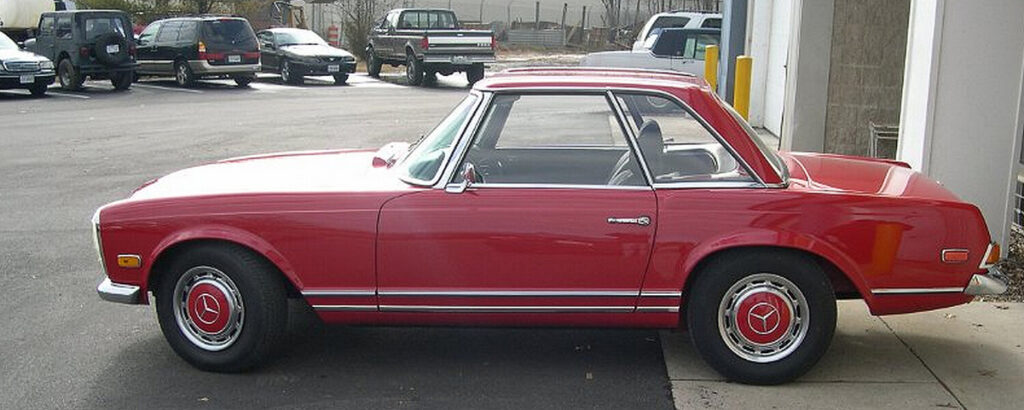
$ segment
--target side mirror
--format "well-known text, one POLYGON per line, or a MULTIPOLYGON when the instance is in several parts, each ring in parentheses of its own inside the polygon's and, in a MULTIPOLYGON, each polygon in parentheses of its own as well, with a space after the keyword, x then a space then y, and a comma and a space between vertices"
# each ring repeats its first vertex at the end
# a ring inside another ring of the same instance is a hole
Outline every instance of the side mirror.
POLYGON ((21 41, 17 42, 17 44, 20 49, 25 49, 26 47, 25 42, 21 41))
POLYGON ((445 191, 449 193, 456 193, 460 194, 466 191, 469 187, 477 182, 477 174, 474 166, 470 163, 466 163, 460 174, 462 177, 462 182, 455 184, 456 183, 451 183, 446 186, 445 191))

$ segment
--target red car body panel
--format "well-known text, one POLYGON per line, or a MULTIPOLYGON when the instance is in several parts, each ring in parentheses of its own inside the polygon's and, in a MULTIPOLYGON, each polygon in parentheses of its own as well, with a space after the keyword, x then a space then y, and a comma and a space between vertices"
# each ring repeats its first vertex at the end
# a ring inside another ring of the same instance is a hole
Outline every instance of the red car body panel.
POLYGON ((889 293, 893 289, 964 288, 972 274, 979 273, 990 237, 979 210, 900 162, 818 154, 783 153, 789 176, 780 175, 742 127, 700 80, 659 73, 605 73, 601 70, 522 70, 498 75, 476 85, 481 92, 504 92, 520 89, 594 89, 652 91, 673 94, 700 115, 733 149, 766 186, 757 188, 611 189, 471 189, 458 195, 402 182, 391 167, 373 166, 372 151, 332 151, 278 154, 233 159, 177 172, 141 187, 132 197, 100 209, 99 228, 106 271, 110 281, 149 289, 152 272, 176 246, 198 240, 230 241, 250 248, 273 262, 325 321, 341 323, 676 327, 690 275, 712 254, 742 247, 780 247, 814 255, 832 276, 839 295, 863 297, 874 314, 902 313, 955 305, 972 299, 963 293, 889 293), (962 263, 941 263, 941 251, 952 248, 969 250, 969 259, 962 263), (121 254, 140 255, 144 265, 138 269, 119 268, 114 261, 121 254), (607 224, 607 217, 650 217, 650 226, 607 224))

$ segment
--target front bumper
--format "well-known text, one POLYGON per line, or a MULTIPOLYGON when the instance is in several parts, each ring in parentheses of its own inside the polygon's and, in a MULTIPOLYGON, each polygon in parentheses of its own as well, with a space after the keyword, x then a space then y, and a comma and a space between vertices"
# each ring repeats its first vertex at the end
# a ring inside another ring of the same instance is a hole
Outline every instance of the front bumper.
POLYGON ((254 64, 236 64, 214 65, 210 64, 205 60, 192 60, 188 62, 194 74, 201 76, 212 75, 247 74, 255 74, 260 71, 261 67, 260 63, 254 64))
POLYGON ((0 74, 0 89, 19 88, 27 88, 36 84, 44 84, 49 85, 54 83, 55 79, 55 75, 53 71, 48 72, 34 73, 23 73, 26 75, 34 75, 34 82, 24 84, 20 82, 21 74, 7 74, 9 73, 0 74))
POLYGON ((1005 293, 1008 287, 1009 280, 1001 271, 994 267, 991 267, 987 274, 974 274, 965 288, 963 292, 968 295, 976 296, 991 295, 997 295, 1005 293))
POLYGON ((97 291, 101 299, 115 303, 130 304, 141 304, 141 292, 139 286, 116 283, 105 277, 103 281, 97 286, 97 291))
POLYGON ((340 74, 355 73, 356 69, 356 61, 346 61, 348 62, 314 63, 297 62, 292 63, 296 70, 302 75, 319 76, 335 75, 340 74), (334 65, 339 65, 339 71, 335 72, 331 72, 328 67, 334 65))

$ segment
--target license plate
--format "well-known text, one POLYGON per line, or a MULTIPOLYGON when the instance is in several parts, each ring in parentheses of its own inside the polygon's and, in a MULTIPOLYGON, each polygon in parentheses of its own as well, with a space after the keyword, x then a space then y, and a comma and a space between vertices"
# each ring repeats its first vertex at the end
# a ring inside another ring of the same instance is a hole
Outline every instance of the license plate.
POLYGON ((21 75, 19 79, 21 84, 30 84, 35 82, 35 78, 34 75, 21 75))
POLYGON ((333 73, 339 72, 340 70, 340 65, 328 65, 328 72, 333 73))
POLYGON ((452 59, 452 63, 457 64, 465 64, 469 63, 469 58, 465 56, 453 56, 452 59))
POLYGON ((115 54, 119 53, 120 50, 119 45, 116 44, 106 45, 106 52, 109 54, 115 54))
POLYGON ((232 55, 228 56, 228 62, 231 63, 237 63, 241 62, 241 56, 237 55, 232 55))

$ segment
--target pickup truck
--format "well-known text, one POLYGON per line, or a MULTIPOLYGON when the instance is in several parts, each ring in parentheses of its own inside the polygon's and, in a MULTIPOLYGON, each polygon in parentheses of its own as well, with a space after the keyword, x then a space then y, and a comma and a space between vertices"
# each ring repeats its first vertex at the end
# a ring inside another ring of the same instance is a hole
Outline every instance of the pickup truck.
POLYGON ((447 9, 393 9, 375 23, 368 40, 366 58, 369 76, 378 77, 383 63, 395 66, 406 65, 406 76, 410 85, 435 82, 437 74, 450 75, 456 72, 465 72, 471 86, 484 77, 484 63, 494 63, 496 45, 493 32, 486 30, 462 30, 454 12, 447 9))

